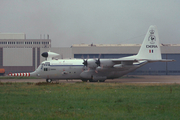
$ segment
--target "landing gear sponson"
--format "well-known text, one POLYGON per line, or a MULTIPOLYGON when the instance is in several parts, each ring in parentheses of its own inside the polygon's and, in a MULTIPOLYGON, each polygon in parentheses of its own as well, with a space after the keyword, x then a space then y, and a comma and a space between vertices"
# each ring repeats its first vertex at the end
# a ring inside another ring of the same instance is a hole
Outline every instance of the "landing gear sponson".
MULTIPOLYGON (((97 81, 101 82, 105 82, 105 80, 89 80, 90 83, 91 82, 99 82, 97 81)), ((83 82, 87 82, 88 80, 82 80, 83 82)))
MULTIPOLYGON (((99 82, 97 81, 101 82, 105 82, 105 80, 89 80, 90 83, 91 82, 99 82)), ((51 83, 52 81, 52 79, 46 79, 47 84, 48 83, 51 83)), ((87 82, 88 80, 84 80, 83 78, 82 82, 87 82)))

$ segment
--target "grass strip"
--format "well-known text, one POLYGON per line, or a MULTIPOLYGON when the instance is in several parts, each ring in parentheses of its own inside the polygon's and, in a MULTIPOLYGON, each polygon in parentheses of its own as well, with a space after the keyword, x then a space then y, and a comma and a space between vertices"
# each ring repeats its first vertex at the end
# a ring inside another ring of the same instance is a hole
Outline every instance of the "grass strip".
POLYGON ((179 119, 180 117, 179 111, 180 111, 180 84, 141 84, 101 83, 91 83, 93 84, 85 83, 57 83, 51 84, 43 82, 41 83, 27 83, 0 83, 0 119, 8 120, 11 119, 65 119, 69 120, 72 119, 103 119, 107 120, 112 119, 148 119, 172 119, 179 119))

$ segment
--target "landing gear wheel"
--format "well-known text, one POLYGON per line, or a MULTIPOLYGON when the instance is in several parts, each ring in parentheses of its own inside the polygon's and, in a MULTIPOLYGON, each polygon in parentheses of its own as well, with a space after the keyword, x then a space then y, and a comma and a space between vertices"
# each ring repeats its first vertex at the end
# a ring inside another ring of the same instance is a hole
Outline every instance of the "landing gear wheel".
POLYGON ((82 80, 82 82, 87 82, 87 80, 82 80))
POLYGON ((89 80, 89 82, 98 82, 98 80, 89 80))
POLYGON ((48 83, 51 83, 53 81, 50 79, 46 79, 47 84, 48 83))
POLYGON ((105 80, 99 80, 99 82, 105 82, 105 80))

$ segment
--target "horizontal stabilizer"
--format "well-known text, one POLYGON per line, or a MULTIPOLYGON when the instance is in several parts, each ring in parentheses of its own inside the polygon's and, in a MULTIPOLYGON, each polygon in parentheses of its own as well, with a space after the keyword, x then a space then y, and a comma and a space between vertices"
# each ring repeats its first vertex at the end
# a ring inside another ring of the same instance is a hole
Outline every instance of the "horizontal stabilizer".
POLYGON ((176 60, 172 59, 158 59, 154 60, 150 59, 130 59, 122 58, 124 59, 119 58, 121 59, 113 59, 112 61, 117 64, 123 62, 136 62, 141 61, 154 62, 173 62, 176 60))
POLYGON ((162 59, 158 60, 146 60, 149 62, 174 62, 176 60, 172 59, 162 59))
POLYGON ((157 27, 152 25, 151 25, 148 30, 143 42, 141 46, 137 55, 130 56, 117 59, 113 59, 112 61, 117 64, 121 64, 121 62, 127 62, 132 63, 141 61, 154 62, 172 62, 176 60, 166 59, 162 59, 161 54, 160 45, 157 27))

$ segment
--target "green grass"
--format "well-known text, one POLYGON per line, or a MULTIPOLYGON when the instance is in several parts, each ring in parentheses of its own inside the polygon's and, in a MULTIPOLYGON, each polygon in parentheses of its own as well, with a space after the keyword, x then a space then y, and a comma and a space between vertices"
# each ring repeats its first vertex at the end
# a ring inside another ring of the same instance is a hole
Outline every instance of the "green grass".
POLYGON ((90 119, 88 120, 96 119, 114 119, 127 119, 134 120, 138 119, 143 120, 150 120, 155 119, 166 120, 173 119, 175 120, 180 118, 180 85, 176 84, 166 84, 162 85, 154 84, 131 84, 109 83, 95 83, 91 84, 87 83, 57 83, 53 84, 41 83, 36 84, 30 83, 0 83, 0 119, 6 120, 21 119, 49 119, 70 119, 90 119))

